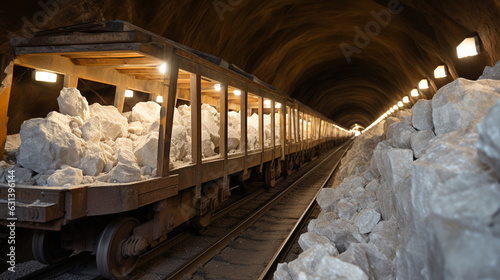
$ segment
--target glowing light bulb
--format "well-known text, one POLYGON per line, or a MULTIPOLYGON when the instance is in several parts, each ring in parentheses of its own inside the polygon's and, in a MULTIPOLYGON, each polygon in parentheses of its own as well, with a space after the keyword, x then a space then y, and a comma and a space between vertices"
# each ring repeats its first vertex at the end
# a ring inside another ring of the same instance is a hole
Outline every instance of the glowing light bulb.
POLYGON ((428 89, 429 87, 427 79, 422 79, 419 83, 419 88, 422 89, 428 89))
POLYGON ((475 35, 474 37, 470 37, 461 42, 457 48, 457 55, 459 59, 466 57, 474 56, 479 54, 478 46, 479 44, 478 39, 475 35))
POLYGON ((390 111, 392 113, 396 112, 395 111, 395 109, 391 108, 390 111))
POLYGON ((233 92, 236 96, 240 96, 241 95, 241 91, 236 89, 236 90, 233 91, 233 92))
POLYGON ((400 107, 403 107, 404 106, 403 102, 400 101, 396 104, 400 107))
POLYGON ((221 84, 216 84, 215 83, 214 88, 216 91, 220 91, 221 89, 221 84))
POLYGON ((403 103, 409 103, 410 101, 408 96, 405 96, 403 99, 403 103))
POLYGON ((418 97, 419 95, 419 93, 417 89, 413 89, 411 92, 411 96, 414 97, 418 97))
POLYGON ((394 110, 398 110, 400 108, 396 105, 394 105, 393 108, 394 110))
POLYGON ((157 104, 158 103, 162 103, 163 101, 163 97, 161 96, 157 96, 156 99, 157 104))
POLYGON ((55 83, 57 80, 57 74, 43 71, 35 71, 35 80, 37 81, 55 83))
POLYGON ((437 67, 434 71, 434 77, 437 78, 442 78, 447 77, 446 68, 446 66, 445 65, 441 65, 437 67))
POLYGON ((165 74, 167 69, 167 67, 166 63, 161 64, 158 68, 158 69, 161 74, 165 74))
POLYGON ((127 89, 126 91, 125 89, 125 96, 126 98, 130 98, 133 97, 134 94, 132 90, 127 89))

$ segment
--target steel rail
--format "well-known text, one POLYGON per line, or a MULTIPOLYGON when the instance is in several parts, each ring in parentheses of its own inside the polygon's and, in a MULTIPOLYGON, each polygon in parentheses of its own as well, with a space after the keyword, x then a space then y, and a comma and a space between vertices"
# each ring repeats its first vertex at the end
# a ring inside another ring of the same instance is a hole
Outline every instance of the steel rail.
POLYGON ((228 233, 216 242, 198 254, 165 278, 166 279, 184 279, 186 275, 190 276, 203 265, 212 259, 212 257, 225 248, 229 243, 240 235, 240 233, 251 225, 261 217, 271 208, 277 204, 281 199, 321 166, 332 157, 348 143, 341 146, 334 151, 327 157, 303 175, 288 187, 280 192, 270 201, 260 208, 250 216, 241 222, 228 233))

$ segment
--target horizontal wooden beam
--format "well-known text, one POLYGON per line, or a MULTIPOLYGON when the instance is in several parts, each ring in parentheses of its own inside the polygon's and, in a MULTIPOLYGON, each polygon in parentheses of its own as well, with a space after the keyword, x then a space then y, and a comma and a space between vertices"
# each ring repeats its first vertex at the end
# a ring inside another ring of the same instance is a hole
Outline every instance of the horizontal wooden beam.
POLYGON ((9 41, 12 47, 25 46, 37 46, 60 45, 88 44, 99 43, 101 44, 106 43, 114 43, 137 42, 147 42, 151 41, 151 36, 141 32, 135 31, 130 31, 126 32, 118 32, 96 33, 82 33, 63 35, 48 36, 24 38, 13 38, 9 41))
POLYGON ((146 66, 152 67, 156 67, 163 62, 159 59, 155 59, 142 56, 144 57, 122 58, 76 58, 71 60, 75 65, 88 66, 106 67, 121 68, 131 68, 148 67, 146 66))
POLYGON ((106 68, 91 68, 83 66, 74 65, 69 58, 58 55, 48 54, 26 54, 24 55, 18 55, 14 61, 16 65, 18 65, 30 68, 46 70, 68 75, 73 75, 85 79, 98 82, 117 86, 120 85, 126 85, 128 89, 149 93, 161 93, 163 88, 163 83, 154 81, 136 79, 126 74, 122 74, 115 70, 106 68))

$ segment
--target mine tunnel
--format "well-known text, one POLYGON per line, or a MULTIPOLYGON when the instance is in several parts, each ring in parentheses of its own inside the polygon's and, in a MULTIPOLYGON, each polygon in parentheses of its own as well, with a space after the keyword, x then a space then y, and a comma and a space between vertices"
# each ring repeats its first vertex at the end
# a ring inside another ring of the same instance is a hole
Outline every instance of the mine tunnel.
POLYGON ((407 0, 254 1, 246 0, 174 1, 18 0, 4 5, 0 11, 0 148, 0 235, 2 279, 121 279, 491 279, 500 277, 500 2, 496 0, 417 1, 407 0))

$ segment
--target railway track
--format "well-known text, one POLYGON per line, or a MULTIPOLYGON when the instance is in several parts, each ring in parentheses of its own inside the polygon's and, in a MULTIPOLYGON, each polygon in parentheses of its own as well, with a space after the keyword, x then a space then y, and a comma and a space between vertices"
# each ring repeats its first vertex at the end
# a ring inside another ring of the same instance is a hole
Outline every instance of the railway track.
MULTIPOLYGON (((275 265, 283 258, 274 252, 288 247, 283 243, 294 238, 290 232, 294 227, 296 231, 301 229, 297 221, 306 219, 305 210, 311 208, 317 194, 333 173, 334 167, 348 148, 349 142, 331 152, 326 153, 305 166, 286 179, 279 182, 275 188, 267 192, 260 186, 255 186, 251 193, 223 208, 214 215, 212 224, 202 235, 182 228, 167 241, 142 255, 135 270, 127 279, 185 279, 191 277, 195 279, 255 279, 264 277, 265 273, 272 275, 275 265), (239 271, 239 276, 233 274, 239 271), (250 250, 253 246, 256 250, 250 250)), ((106 279, 99 276, 94 263, 96 258, 87 254, 79 254, 60 264, 45 267, 20 279, 76 279, 89 280, 106 279)))

